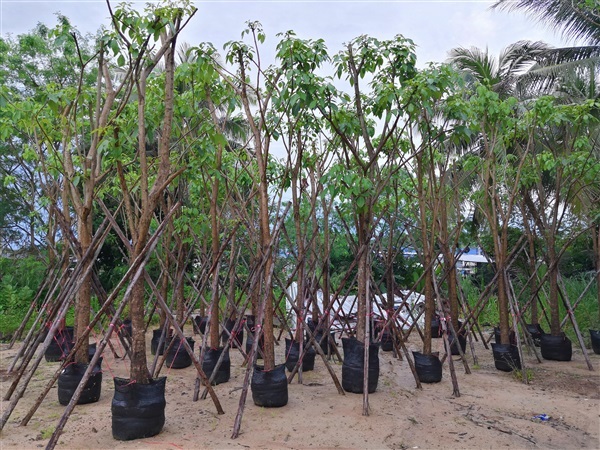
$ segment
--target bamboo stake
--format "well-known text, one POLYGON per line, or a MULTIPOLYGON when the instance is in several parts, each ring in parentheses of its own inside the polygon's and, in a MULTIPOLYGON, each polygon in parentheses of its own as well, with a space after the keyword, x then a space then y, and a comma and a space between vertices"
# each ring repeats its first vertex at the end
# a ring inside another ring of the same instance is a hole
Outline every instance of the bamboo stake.
POLYGON ((369 375, 368 371, 369 367, 370 336, 371 332, 370 327, 371 321, 372 301, 370 293, 370 277, 366 285, 366 293, 365 324, 363 362, 363 405, 362 416, 369 416, 369 399, 368 395, 369 375))
POLYGON ((144 266, 158 242, 158 237, 164 229, 164 225, 170 215, 174 213, 175 209, 180 204, 176 204, 148 241, 140 254, 132 264, 105 304, 106 308, 112 302, 124 284, 134 271, 135 273, 128 286, 119 306, 103 339, 102 339, 83 376, 71 399, 59 421, 55 430, 46 446, 46 450, 53 450, 66 424, 71 413, 75 407, 82 393, 94 367, 107 344, 114 329, 114 320, 119 317, 129 298, 137 281, 144 271, 144 266))
MULTIPOLYGON (((46 312, 46 307, 50 308, 50 314, 47 314, 47 320, 51 321, 58 310, 58 304, 56 301, 52 302, 55 293, 64 279, 68 278, 68 273, 64 271, 59 280, 48 294, 46 297, 45 302, 40 310, 25 339, 23 344, 19 349, 7 371, 9 373, 11 373, 20 357, 28 350, 28 345, 33 337, 35 328, 46 312), (51 302, 53 306, 50 306, 51 302)), ((39 344, 37 341, 33 343, 33 349, 32 347, 29 352, 33 353, 39 344)), ((41 334, 43 331, 43 327, 39 332, 41 334)), ((28 360, 27 355, 24 360, 28 360)))
MULTIPOLYGON (((250 352, 248 356, 251 363, 247 365, 242 390, 240 397, 238 408, 234 422, 234 426, 231 438, 236 439, 239 435, 250 379, 250 375, 254 367, 261 334, 263 332, 262 325, 266 306, 269 296, 265 293, 261 298, 258 309, 258 314, 256 320, 256 326, 257 330, 254 335, 254 340, 250 352)), ((267 262, 271 256, 274 247, 277 241, 280 230, 286 215, 292 203, 288 203, 284 211, 281 215, 271 235, 271 241, 267 252, 262 257, 260 263, 260 267, 257 271, 257 279, 261 279, 261 274, 267 262)), ((266 280, 266 285, 270 287, 275 264, 272 264, 266 280)))
MULTIPOLYGON (((61 294, 63 301, 57 317, 54 321, 45 339, 41 350, 38 354, 30 370, 23 378, 23 382, 21 386, 0 419, 0 430, 2 430, 20 399, 23 395, 46 351, 61 321, 65 316, 73 298, 73 293, 77 291, 89 273, 92 269, 92 264, 88 264, 88 260, 95 260, 101 249, 101 244, 108 234, 109 227, 102 231, 102 225, 94 237, 91 245, 74 269, 67 286, 61 294), (88 266, 81 277, 79 276, 84 265, 88 266), (73 282, 77 279, 77 283, 73 282)), ((16 388, 19 381, 27 366, 23 365, 23 369, 11 387, 11 389, 16 388)))
MULTIPOLYGON (((573 305, 573 312, 588 291, 592 285, 596 281, 594 277, 599 273, 600 273, 600 269, 599 269, 595 272, 594 276, 590 277, 590 280, 582 291, 577 299, 573 305)), ((563 319, 561 323, 561 328, 563 328, 569 318, 569 314, 567 312, 567 314, 563 319)))
MULTIPOLYGON (((37 292, 30 304, 30 306, 21 323, 15 332, 9 344, 8 349, 12 349, 16 341, 20 338, 25 327, 27 323, 31 317, 36 306, 37 302, 43 291, 49 283, 52 278, 53 283, 58 276, 59 270, 60 265, 57 265, 54 269, 48 268, 43 281, 38 288, 37 292)), ((42 303, 45 304, 46 300, 42 303)), ((31 327, 30 330, 35 328, 31 327)), ((40 311, 42 310, 40 307, 40 311)), ((62 265, 62 259, 61 262, 62 265)))
MULTIPOLYGON (((542 359, 541 359, 535 346, 532 338, 530 333, 528 332, 525 321, 523 317, 522 312, 520 312, 518 303, 512 283, 509 278, 508 285, 510 289, 510 293, 512 296, 514 304, 510 306, 512 309, 514 305, 514 308, 513 321, 516 319, 521 325, 522 330, 524 330, 524 335, 529 348, 532 349, 538 361, 538 363, 542 363, 542 359)), ((523 364, 523 354, 522 349, 520 343, 519 346, 519 354, 523 364)), ((518 342, 519 344, 520 339, 518 335, 518 329, 515 327, 514 331, 518 342)), ((511 313, 513 312, 511 309, 511 313)))
MULTIPOLYGON (((530 384, 527 376, 527 369, 522 349, 521 341, 518 329, 518 324, 520 315, 517 302, 513 295, 512 284, 508 277, 506 273, 504 273, 505 280, 506 284, 509 288, 507 293, 510 310, 512 317, 512 325, 515 336, 517 347, 521 365, 522 382, 525 384, 530 384)), ((526 330, 524 334, 527 334, 526 330)))
POLYGON ((594 368, 589 358, 586 346, 580 331, 570 302, 567 295, 562 277, 559 272, 558 276, 559 284, 559 294, 560 294, 572 324, 585 360, 589 370, 594 372, 594 368))

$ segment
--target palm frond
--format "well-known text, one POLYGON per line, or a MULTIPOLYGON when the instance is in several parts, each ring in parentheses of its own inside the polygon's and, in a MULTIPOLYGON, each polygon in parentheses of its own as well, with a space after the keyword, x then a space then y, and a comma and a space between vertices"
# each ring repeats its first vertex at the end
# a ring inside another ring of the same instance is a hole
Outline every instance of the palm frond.
POLYGON ((504 74, 509 74, 513 76, 526 72, 533 64, 549 51, 554 48, 549 45, 541 41, 528 41, 522 40, 509 45, 501 53, 499 57, 499 62, 501 70, 504 74))
POLYGON ((596 74, 600 68, 600 47, 574 47, 572 48, 564 48, 552 49, 545 53, 529 71, 519 77, 518 83, 522 85, 527 84, 530 89, 538 90, 544 93, 549 93, 556 88, 557 83, 563 83, 567 80, 572 79, 574 74, 591 71, 596 74))
POLYGON ((491 8, 496 8, 509 11, 523 11, 528 15, 539 21, 547 23, 554 29, 560 31, 565 38, 580 39, 592 45, 600 45, 600 14, 598 6, 596 1, 596 9, 592 6, 586 6, 585 2, 569 0, 498 0, 491 8))
POLYGON ((485 51, 476 47, 466 48, 460 47, 449 50, 449 57, 447 61, 462 71, 467 72, 480 82, 486 84, 493 85, 500 81, 497 62, 490 56, 487 49, 485 51))

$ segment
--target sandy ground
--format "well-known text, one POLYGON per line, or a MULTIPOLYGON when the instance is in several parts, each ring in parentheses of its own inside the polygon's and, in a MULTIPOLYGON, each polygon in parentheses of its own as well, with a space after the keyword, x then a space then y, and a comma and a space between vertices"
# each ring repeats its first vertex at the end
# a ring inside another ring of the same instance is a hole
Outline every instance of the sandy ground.
MULTIPOLYGON (((491 352, 476 342, 477 366, 469 354, 472 375, 465 374, 461 361, 455 358, 461 397, 453 397, 450 373, 446 361, 442 383, 425 385, 419 391, 406 361, 395 358, 391 353, 380 352, 381 375, 376 393, 369 395, 370 415, 363 416, 363 398, 361 394, 339 394, 321 359, 317 357, 314 371, 305 373, 302 385, 295 379, 289 387, 289 404, 282 408, 267 409, 255 406, 249 392, 239 438, 230 439, 238 406, 244 374, 241 355, 232 350, 232 375, 230 382, 214 387, 226 414, 218 416, 210 398, 192 402, 196 373, 193 367, 177 370, 164 368, 161 375, 167 375, 166 423, 162 432, 153 438, 124 442, 112 439, 110 408, 113 390, 113 376, 127 376, 128 361, 105 355, 102 395, 98 403, 75 407, 56 448, 123 449, 261 448, 312 448, 425 449, 429 448, 460 449, 536 448, 563 449, 600 448, 600 355, 591 355, 595 371, 589 371, 580 350, 575 350, 572 362, 543 361, 540 365, 531 353, 526 359, 532 379, 528 386, 511 375, 495 370, 491 352), (534 419, 539 413, 551 416, 547 422, 534 419)), ((18 425, 58 364, 43 362, 0 436, 0 449, 44 448, 64 409, 58 402, 55 386, 33 418, 25 428, 18 425)), ((0 349, 1 390, 2 397, 12 381, 4 372, 17 350, 0 349)), ((279 362, 283 362, 284 341, 277 348, 279 362)), ((333 361, 333 368, 341 379, 341 363, 333 361)), ((409 349, 419 350, 418 342, 407 342, 409 349)), ((439 338, 434 345, 441 347, 439 338)))

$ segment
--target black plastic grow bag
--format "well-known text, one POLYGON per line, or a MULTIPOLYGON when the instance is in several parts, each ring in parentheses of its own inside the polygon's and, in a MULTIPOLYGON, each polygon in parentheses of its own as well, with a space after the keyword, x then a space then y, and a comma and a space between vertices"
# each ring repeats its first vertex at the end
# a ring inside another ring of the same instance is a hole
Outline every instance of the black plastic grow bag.
MULTIPOLYGON (((286 360, 285 365, 288 371, 292 372, 297 363, 300 355, 300 343, 287 338, 285 339, 286 345, 286 351, 285 349, 286 360)), ((302 359, 302 371, 305 372, 314 370, 314 367, 316 352, 312 345, 311 347, 306 350, 302 359)), ((304 347, 306 349, 306 343, 304 347)))
POLYGON ((590 336, 592 348, 595 354, 600 354, 600 331, 590 329, 589 332, 590 332, 590 336))
MULTIPOLYGON (((59 375, 58 380, 58 386, 57 390, 59 403, 66 406, 70 401, 82 378, 89 364, 71 363, 64 368, 59 375)), ((102 381, 102 368, 101 370, 102 357, 100 357, 92 370, 92 372, 78 400, 77 404, 85 404, 97 402, 100 398, 102 381)))
MULTIPOLYGON (((451 348, 451 355, 460 355, 459 349, 455 342, 454 341, 454 336, 451 332, 450 334, 449 332, 448 337, 451 348)), ((465 353, 467 341, 465 334, 461 333, 459 334, 458 335, 458 341, 462 350, 463 353, 465 353)))
POLYGON ((193 317, 193 324, 194 332, 197 333, 205 334, 206 329, 209 319, 208 317, 203 317, 199 315, 197 315, 193 317))
POLYGON ((94 342, 88 346, 88 360, 91 361, 91 360, 95 354, 97 349, 97 343, 94 342))
POLYGON ((280 407, 285 406, 288 402, 288 384, 285 372, 285 365, 282 364, 277 366, 271 371, 265 371, 263 366, 255 365, 251 382, 251 390, 254 403, 258 406, 267 407, 280 407))
MULTIPOLYGON (((344 360, 342 366, 342 386, 345 391, 355 393, 363 393, 364 369, 364 344, 353 338, 342 338, 342 343, 344 354, 344 360)), ((379 372, 379 344, 369 344, 368 391, 370 393, 375 392, 378 384, 379 372)))
POLYGON ((441 338, 443 333, 439 316, 437 314, 432 318, 431 323, 431 337, 434 338, 441 338))
MULTIPOLYGON (((494 335, 495 343, 497 344, 501 344, 501 332, 499 327, 494 327, 494 335)), ((511 345, 516 345, 516 338, 514 330, 511 329, 509 333, 509 340, 511 345)))
POLYGON ((436 383, 441 381, 442 377, 442 365, 437 352, 429 355, 422 354, 423 353, 412 351, 414 359, 416 372, 421 383, 436 383))
MULTIPOLYGON (((317 323, 312 320, 312 318, 308 318, 307 323, 308 327, 314 336, 315 342, 319 343, 324 354, 329 355, 335 354, 337 343, 335 339, 335 332, 329 332, 330 339, 327 334, 324 330, 323 324, 317 328, 317 323)), ((307 332, 306 340, 308 341, 310 337, 307 332)))
POLYGON ((394 345, 394 338, 393 333, 392 331, 384 330, 381 337, 381 350, 387 352, 393 351, 394 345))
POLYGON ((541 353, 543 358, 548 360, 563 361, 570 361, 572 356, 572 343, 563 333, 559 336, 554 336, 550 334, 545 334, 541 336, 540 341, 541 353))
POLYGON ((532 338, 533 342, 536 347, 540 347, 540 342, 541 336, 545 333, 541 327, 540 324, 526 324, 526 329, 530 334, 532 338))
POLYGON ((172 338, 172 331, 170 328, 163 341, 159 347, 160 340, 162 333, 162 329, 154 329, 153 332, 153 336, 151 340, 151 352, 153 356, 157 354, 161 355, 164 353, 165 345, 169 345, 168 344, 172 338))
MULTIPOLYGON (((177 337, 174 341, 167 353, 165 364, 172 369, 180 369, 189 367, 192 363, 191 357, 185 348, 183 343, 181 339, 177 337)), ((190 346, 193 352, 195 342, 192 337, 187 337, 186 339, 190 346)))
MULTIPOLYGON (((205 350, 202 362, 202 369, 208 378, 210 378, 219 359, 224 349, 221 347, 216 349, 210 348, 205 350)), ((229 348, 224 356, 222 361, 218 369, 212 384, 217 385, 229 381, 230 377, 230 363, 229 348)))
POLYGON ((44 356, 47 362, 56 362, 64 359, 73 347, 73 327, 65 327, 64 329, 58 330, 46 350, 44 356))
POLYGON ((127 336, 131 338, 133 334, 132 329, 132 323, 131 319, 125 319, 123 322, 122 328, 121 329, 123 336, 127 336))
POLYGON ((225 321, 225 329, 230 333, 223 331, 221 337, 223 346, 229 340, 230 334, 232 339, 230 347, 235 348, 240 348, 244 338, 243 323, 241 321, 237 328, 236 326, 235 328, 236 320, 230 318, 225 321))
MULTIPOLYGON (((246 352, 248 355, 250 351, 254 342, 254 334, 256 330, 257 332, 255 321, 255 316, 251 315, 246 316, 246 320, 249 331, 246 341, 246 352)), ((259 341, 258 350, 258 355, 260 358, 264 350, 264 337, 262 334, 259 341)))
POLYGON ((114 438, 122 441, 151 437, 160 433, 165 423, 165 395, 166 377, 161 377, 151 381, 147 384, 139 384, 126 379, 114 377, 115 390, 111 408, 112 414, 112 433, 114 438))
POLYGON ((514 370, 521 370, 521 363, 517 346, 509 344, 505 344, 491 343, 494 361, 496 369, 506 372, 510 372, 514 370))
POLYGON ((314 336, 315 342, 318 342, 324 354, 330 355, 335 353, 335 348, 337 345, 335 339, 335 333, 333 332, 330 333, 330 339, 327 338, 327 334, 321 332, 317 332, 314 336))

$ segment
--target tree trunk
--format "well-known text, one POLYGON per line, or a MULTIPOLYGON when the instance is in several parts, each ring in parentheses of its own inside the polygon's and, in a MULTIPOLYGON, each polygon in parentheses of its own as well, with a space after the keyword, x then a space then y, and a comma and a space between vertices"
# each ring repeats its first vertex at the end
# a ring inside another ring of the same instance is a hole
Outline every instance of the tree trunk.
MULTIPOLYGON (((302 315, 304 311, 304 301, 306 288, 305 275, 305 251, 304 238, 302 230, 300 212, 300 202, 301 192, 299 192, 299 187, 298 180, 300 172, 302 155, 302 145, 298 141, 298 151, 297 158, 292 171, 291 183, 293 212, 293 217, 296 234, 296 240, 298 264, 297 271, 297 293, 295 301, 298 313, 295 334, 293 339, 297 342, 301 342, 303 336, 302 315)), ((297 140, 300 141, 300 135, 297 140)))
MULTIPOLYGON (((525 219, 526 224, 525 226, 527 234, 529 250, 529 256, 528 261, 530 280, 530 290, 532 294, 530 301, 531 314, 531 324, 539 324, 538 305, 538 279, 536 274, 537 270, 537 258, 535 246, 535 237, 530 226, 528 225, 525 219)), ((522 208, 523 213, 525 213, 525 208, 522 208)))
POLYGON ((558 275, 558 264, 556 252, 554 247, 555 243, 553 236, 548 236, 547 243, 548 246, 547 251, 547 257, 549 288, 550 323, 550 333, 555 336, 560 335, 561 329, 560 321, 558 275))
POLYGON ((435 303, 433 285, 433 275, 431 267, 431 256, 429 253, 425 253, 425 248, 423 249, 424 255, 424 265, 425 269, 424 284, 425 307, 424 316, 424 327, 423 350, 423 354, 430 355, 432 348, 432 342, 431 323, 435 313, 435 303))
POLYGON ((178 237, 178 241, 177 249, 178 247, 177 260, 177 268, 175 276, 176 283, 175 287, 176 309, 176 320, 182 329, 184 328, 184 321, 186 309, 185 300, 184 280, 186 268, 185 266, 187 250, 186 245, 180 237, 178 237))
MULTIPOLYGON (((88 327, 90 322, 91 292, 91 277, 88 275, 81 285, 77 295, 77 301, 75 309, 75 341, 81 338, 88 327)), ((92 237, 92 218, 89 214, 85 219, 80 217, 78 224, 78 230, 79 240, 81 247, 81 255, 85 254, 91 245, 92 237)), ((88 345, 85 344, 80 346, 75 355, 75 362, 84 364, 88 364, 88 345)), ((89 261, 88 265, 93 263, 89 261)), ((84 267, 84 272, 87 270, 84 267)))
POLYGON ((596 273, 597 287, 598 314, 598 318, 597 316, 599 327, 600 325, 600 224, 596 224, 591 227, 593 246, 594 257, 596 273))
MULTIPOLYGON (((330 301, 330 290, 329 286, 330 282, 329 278, 330 262, 330 241, 329 218, 329 207, 326 200, 322 199, 323 211, 323 254, 324 256, 322 264, 322 273, 323 307, 324 311, 328 309, 330 301)), ((329 331, 329 313, 324 318, 324 329, 329 331)))
POLYGON ((367 304, 370 300, 367 296, 367 285, 370 279, 370 273, 368 253, 369 248, 368 233, 370 222, 368 212, 359 213, 358 220, 358 244, 357 248, 360 253, 358 264, 357 316, 356 337, 359 342, 365 342, 366 324, 366 319, 367 304))
MULTIPOLYGON (((130 365, 130 380, 142 384, 148 384, 151 378, 147 365, 146 349, 144 308, 145 304, 145 282, 142 276, 133 287, 130 302, 130 313, 132 324, 132 351, 130 365)), ((131 262, 135 261, 141 253, 148 239, 148 233, 150 220, 149 213, 145 218, 143 215, 138 225, 138 238, 132 253, 131 262)))
MULTIPOLYGON (((425 171, 424 166, 423 156, 420 152, 416 157, 417 161, 417 193, 419 205, 419 217, 421 234, 424 275, 424 295, 425 299, 424 322, 423 354, 430 355, 432 350, 431 341, 432 337, 431 328, 431 323, 435 313, 435 303, 433 284, 433 273, 432 262, 434 257, 435 259, 433 244, 428 233, 428 220, 427 215, 428 209, 426 199, 426 192, 424 182, 425 171)), ((432 219, 430 223, 435 223, 432 219)))

